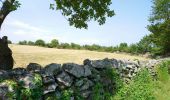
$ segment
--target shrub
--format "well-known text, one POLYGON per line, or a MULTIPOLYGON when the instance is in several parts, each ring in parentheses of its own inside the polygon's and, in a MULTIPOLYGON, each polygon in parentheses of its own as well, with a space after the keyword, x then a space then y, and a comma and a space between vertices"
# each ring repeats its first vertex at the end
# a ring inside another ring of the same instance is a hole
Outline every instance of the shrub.
POLYGON ((120 90, 116 95, 115 98, 117 100, 155 100, 155 98, 153 94, 153 88, 154 90, 152 78, 150 75, 148 70, 144 69, 140 71, 130 84, 126 85, 122 88, 120 90))
POLYGON ((158 76, 158 80, 163 81, 161 82, 165 82, 168 81, 169 77, 168 70, 170 65, 170 61, 164 61, 166 62, 162 62, 162 63, 158 65, 157 70, 158 76))
POLYGON ((101 77, 105 79, 109 79, 107 80, 111 81, 111 84, 107 84, 106 86, 106 84, 102 82, 99 82, 93 87, 92 92, 93 90, 92 95, 92 100, 113 100, 114 95, 116 94, 121 87, 123 87, 123 82, 119 76, 119 75, 116 71, 115 69, 111 68, 108 67, 107 69, 102 71, 101 73, 101 77))
POLYGON ((33 89, 25 88, 23 87, 23 83, 24 82, 20 81, 17 88, 17 100, 39 100, 41 97, 43 93, 42 86, 42 80, 40 75, 36 74, 34 76, 34 80, 33 81, 36 86, 37 87, 33 89))

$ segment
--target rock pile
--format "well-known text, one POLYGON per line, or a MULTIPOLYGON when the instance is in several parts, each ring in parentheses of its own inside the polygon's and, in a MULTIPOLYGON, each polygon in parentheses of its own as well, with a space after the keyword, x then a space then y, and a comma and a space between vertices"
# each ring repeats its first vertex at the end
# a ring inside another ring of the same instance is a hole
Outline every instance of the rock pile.
MULTIPOLYGON (((35 63, 31 63, 26 67, 28 68, 16 68, 10 71, 6 71, 0 70, 0 80, 4 80, 10 79, 14 80, 14 84, 19 84, 17 83, 22 82, 23 86, 23 88, 35 89, 37 87, 35 83, 36 78, 35 73, 39 75, 42 82, 43 93, 41 99, 43 100, 47 98, 52 94, 60 98, 62 94, 62 90, 63 91, 67 89, 71 89, 73 92, 78 91, 79 94, 84 98, 88 100, 92 100, 92 88, 93 88, 95 84, 100 83, 104 84, 106 88, 107 88, 109 92, 114 92, 115 84, 113 83, 117 80, 109 79, 106 75, 102 74, 105 70, 109 68, 111 69, 115 69, 120 76, 122 77, 125 82, 127 82, 132 79, 132 77, 136 75, 137 73, 141 68, 140 62, 136 60, 134 61, 126 60, 106 59, 108 58, 101 60, 90 60, 88 59, 84 60, 84 64, 80 65, 72 63, 66 63, 62 65, 53 63, 48 65, 43 68, 41 65, 35 63)), ((11 86, 7 84, 9 82, 1 82, 0 85, 0 99, 8 98, 6 94, 11 93, 15 93, 15 89, 11 87, 11 86)), ((151 65, 153 68, 154 64, 156 64, 152 62, 148 62, 146 65, 152 63, 153 65, 151 65)), ((71 98, 74 100, 74 94, 71 98)))

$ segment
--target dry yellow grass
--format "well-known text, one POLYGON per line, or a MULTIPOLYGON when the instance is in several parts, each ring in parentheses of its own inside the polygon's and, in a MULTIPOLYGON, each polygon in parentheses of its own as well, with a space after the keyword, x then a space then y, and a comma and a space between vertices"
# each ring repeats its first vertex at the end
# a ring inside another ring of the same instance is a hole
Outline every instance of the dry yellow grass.
POLYGON ((13 52, 13 56, 15 60, 15 64, 14 67, 24 67, 30 63, 33 62, 41 64, 43 66, 52 63, 58 63, 62 64, 65 63, 72 62, 80 64, 82 64, 84 59, 101 59, 108 58, 125 59, 132 59, 147 60, 147 58, 137 56, 133 56, 126 54, 119 54, 113 53, 99 52, 84 50, 69 50, 65 49, 47 48, 33 46, 17 45, 9 45, 13 52))

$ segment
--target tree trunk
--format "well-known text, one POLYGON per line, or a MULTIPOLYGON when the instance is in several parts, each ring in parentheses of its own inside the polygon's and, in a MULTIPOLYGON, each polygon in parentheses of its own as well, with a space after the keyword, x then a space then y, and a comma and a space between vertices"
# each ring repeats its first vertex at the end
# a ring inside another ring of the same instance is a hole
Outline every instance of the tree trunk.
MULTIPOLYGON (((7 36, 3 36, 5 37, 2 37, 2 40, 0 37, 0 70, 11 70, 13 67, 14 61, 12 56, 12 52, 10 48, 8 46, 8 41, 7 36)), ((2 6, 0 12, 0 31, 2 26, 2 25, 7 15, 12 11, 13 11, 13 4, 15 0, 5 0, 2 4, 2 6)))
POLYGON ((1 39, 0 40, 0 70, 9 70, 13 68, 14 60, 13 62, 12 51, 11 50, 8 46, 8 41, 7 36, 5 36, 1 39))
POLYGON ((15 0, 5 0, 2 5, 0 12, 0 30, 2 26, 2 24, 4 21, 7 15, 12 11, 13 11, 13 7, 12 9, 13 5, 13 2, 14 4, 15 0))

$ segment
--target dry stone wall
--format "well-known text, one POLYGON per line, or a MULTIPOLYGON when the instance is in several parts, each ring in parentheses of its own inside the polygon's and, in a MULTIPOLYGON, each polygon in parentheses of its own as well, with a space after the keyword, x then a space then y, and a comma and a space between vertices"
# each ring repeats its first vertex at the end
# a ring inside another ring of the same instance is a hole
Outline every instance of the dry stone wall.
MULTIPOLYGON (((42 84, 43 93, 40 100, 44 100, 46 98, 50 96, 50 94, 54 94, 58 97, 60 97, 62 92, 66 89, 70 88, 73 92, 75 91, 79 91, 79 94, 84 98, 88 100, 92 100, 92 89, 96 83, 103 83, 108 90, 110 92, 114 92, 115 84, 113 83, 117 80, 114 81, 101 74, 102 72, 103 71, 109 68, 111 69, 115 69, 119 75, 126 82, 130 81, 137 73, 141 68, 145 67, 150 70, 150 71, 153 76, 157 74, 153 71, 154 66, 160 62, 156 60, 141 62, 137 60, 123 60, 111 59, 105 58, 107 59, 99 60, 90 60, 88 59, 84 60, 84 64, 83 65, 79 65, 74 63, 66 63, 62 65, 60 64, 53 63, 43 67, 40 65, 35 63, 31 63, 25 68, 16 68, 10 71, 8 71, 0 70, 0 80, 6 79, 14 80, 17 84, 22 82, 23 86, 23 88, 32 89, 36 88, 37 87, 34 81, 36 80, 35 74, 40 76, 42 84)), ((7 93, 14 93, 16 92, 14 88, 7 83, 9 82, 1 82, 0 85, 0 99, 8 99, 7 93)), ((72 96, 71 100, 74 100, 75 96, 72 96)))

